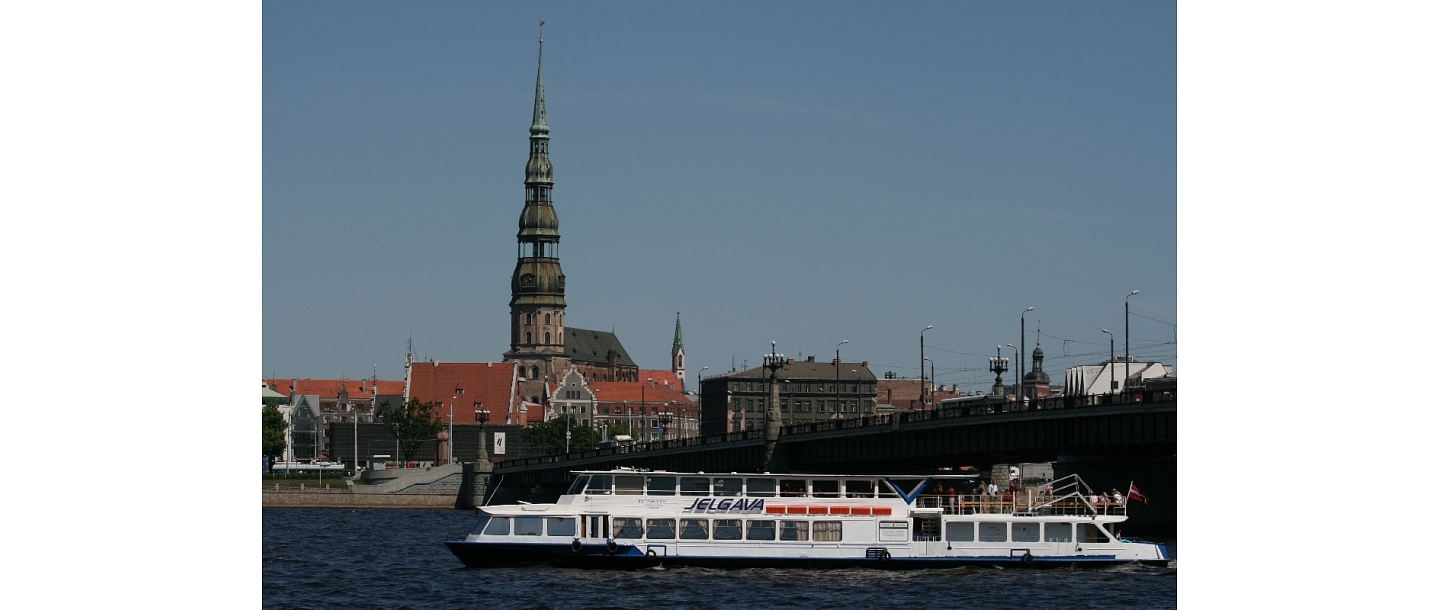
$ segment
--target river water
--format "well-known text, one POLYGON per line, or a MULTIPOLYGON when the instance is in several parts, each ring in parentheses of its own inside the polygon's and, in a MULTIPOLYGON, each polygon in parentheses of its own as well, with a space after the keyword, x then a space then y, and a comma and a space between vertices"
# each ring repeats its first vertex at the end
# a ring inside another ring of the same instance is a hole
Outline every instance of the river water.
MULTIPOLYGON (((541 566, 505 569, 466 569, 442 544, 446 537, 462 538, 475 522, 474 511, 263 508, 262 579, 264 608, 501 608, 532 609, 609 608, 718 608, 751 610, 761 608, 982 608, 993 610, 1016 608, 1175 608, 1177 604, 1177 569, 1136 566, 1026 570, 979 567, 911 571, 845 570, 660 568, 629 571, 561 569, 541 566)), ((1174 541, 1167 541, 1174 557, 1174 541)))

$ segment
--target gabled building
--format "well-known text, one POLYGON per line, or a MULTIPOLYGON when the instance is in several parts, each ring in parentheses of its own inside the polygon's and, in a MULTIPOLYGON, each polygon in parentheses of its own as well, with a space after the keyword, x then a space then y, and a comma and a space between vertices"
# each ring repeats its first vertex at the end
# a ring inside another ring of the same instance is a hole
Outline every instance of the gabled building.
POLYGON ((266 386, 277 393, 289 397, 300 395, 314 396, 317 402, 313 406, 318 417, 322 418, 323 423, 349 421, 354 417, 359 417, 360 422, 367 423, 374 421, 373 409, 377 405, 376 396, 398 396, 403 394, 405 381, 361 379, 291 379, 271 378, 263 380, 266 386))

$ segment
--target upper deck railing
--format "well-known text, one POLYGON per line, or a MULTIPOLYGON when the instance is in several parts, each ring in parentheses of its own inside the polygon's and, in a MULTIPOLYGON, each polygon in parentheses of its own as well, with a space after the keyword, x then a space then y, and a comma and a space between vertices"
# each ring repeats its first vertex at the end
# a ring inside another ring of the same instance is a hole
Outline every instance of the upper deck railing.
POLYGON ((1095 492, 1079 477, 1073 474, 1053 481, 1042 488, 1033 488, 994 494, 969 495, 941 493, 922 493, 916 500, 915 507, 923 509, 940 509, 946 515, 992 514, 1011 514, 1020 516, 1069 515, 1087 516, 1094 515, 1126 515, 1127 499, 1095 492))
MULTIPOLYGON (((1052 411, 1130 404, 1159 404, 1176 402, 1176 391, 1170 390, 1163 392, 1134 392, 1130 394, 1049 397, 1032 400, 1025 404, 1009 402, 987 402, 964 403, 951 406, 791 425, 782 427, 782 436, 852 429, 860 429, 936 420, 974 417, 1004 413, 1052 411)), ((765 436, 763 428, 729 433, 638 443, 631 445, 528 457, 499 462, 496 467, 533 466, 582 459, 660 450, 754 440, 763 441, 765 436)))

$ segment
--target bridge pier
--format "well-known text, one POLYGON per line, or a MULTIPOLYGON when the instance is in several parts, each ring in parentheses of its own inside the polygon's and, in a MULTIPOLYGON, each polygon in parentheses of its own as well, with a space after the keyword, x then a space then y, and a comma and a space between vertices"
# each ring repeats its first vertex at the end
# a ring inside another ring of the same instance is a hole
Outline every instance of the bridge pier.
POLYGON ((1076 473, 1097 492, 1119 490, 1123 497, 1127 494, 1131 481, 1149 497, 1149 505, 1136 500, 1129 501, 1127 513, 1130 517, 1122 527, 1122 532, 1129 534, 1157 536, 1174 536, 1177 528, 1177 459, 1175 455, 1126 455, 1094 453, 1061 452, 1054 467, 1054 475, 1057 479, 1076 473))

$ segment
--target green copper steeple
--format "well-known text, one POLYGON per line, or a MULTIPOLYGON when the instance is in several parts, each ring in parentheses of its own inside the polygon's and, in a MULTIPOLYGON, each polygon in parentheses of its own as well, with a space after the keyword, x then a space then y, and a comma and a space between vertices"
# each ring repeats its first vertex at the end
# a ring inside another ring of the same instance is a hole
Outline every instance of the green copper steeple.
POLYGON ((680 312, 677 312, 677 317, 672 348, 672 353, 683 350, 684 344, 681 329, 680 316, 680 312))

